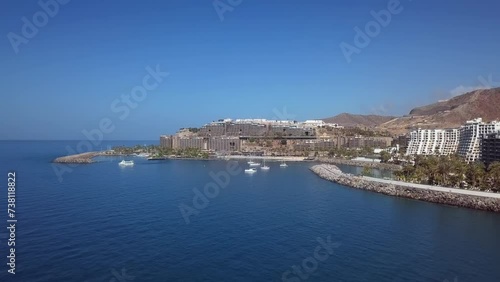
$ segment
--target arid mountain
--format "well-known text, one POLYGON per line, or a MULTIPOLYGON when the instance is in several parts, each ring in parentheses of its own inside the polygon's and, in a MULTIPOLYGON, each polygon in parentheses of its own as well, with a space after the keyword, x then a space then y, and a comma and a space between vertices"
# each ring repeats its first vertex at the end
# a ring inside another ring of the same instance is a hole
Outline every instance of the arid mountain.
POLYGON ((390 116, 368 115, 360 115, 345 113, 343 113, 336 116, 328 118, 322 119, 328 123, 335 123, 347 127, 368 127, 372 128, 391 120, 395 118, 390 116))
POLYGON ((485 90, 478 90, 454 97, 448 100, 421 107, 413 108, 408 116, 400 117, 378 125, 376 129, 385 130, 397 134, 402 134, 407 132, 413 128, 451 128, 458 127, 466 122, 465 121, 480 117, 485 121, 500 120, 500 88, 494 88, 485 90))

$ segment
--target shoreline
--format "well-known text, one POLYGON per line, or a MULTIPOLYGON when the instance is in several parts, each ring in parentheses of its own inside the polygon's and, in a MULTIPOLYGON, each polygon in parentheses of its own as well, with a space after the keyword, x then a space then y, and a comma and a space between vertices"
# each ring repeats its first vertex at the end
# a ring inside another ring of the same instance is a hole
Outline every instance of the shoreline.
MULTIPOLYGON (((288 162, 316 162, 328 164, 337 164, 361 167, 366 167, 385 170, 394 171, 400 170, 402 166, 391 164, 366 162, 360 161, 331 158, 317 158, 309 159, 305 157, 289 156, 257 156, 235 155, 229 155, 225 156, 210 156, 209 158, 189 157, 172 157, 168 156, 163 158, 153 159, 158 161, 165 160, 258 160, 262 161, 264 160, 272 162, 279 162, 283 161, 288 162)), ((110 153, 107 151, 95 151, 59 157, 51 161, 54 163, 81 164, 87 164, 96 163, 92 158, 100 156, 106 157, 127 156, 136 156, 133 154, 110 153)))
POLYGON ((293 162, 308 161, 312 161, 310 160, 305 160, 305 157, 284 156, 255 156, 235 155, 230 155, 228 156, 221 156, 216 158, 216 159, 237 160, 244 160, 249 159, 256 160, 277 161, 286 161, 293 162))
POLYGON ((310 168, 313 172, 323 179, 342 185, 350 187, 379 193, 387 195, 435 203, 500 213, 500 194, 459 189, 409 183, 398 181, 390 181, 368 177, 364 177, 356 176, 342 172, 336 165, 320 164, 310 168))

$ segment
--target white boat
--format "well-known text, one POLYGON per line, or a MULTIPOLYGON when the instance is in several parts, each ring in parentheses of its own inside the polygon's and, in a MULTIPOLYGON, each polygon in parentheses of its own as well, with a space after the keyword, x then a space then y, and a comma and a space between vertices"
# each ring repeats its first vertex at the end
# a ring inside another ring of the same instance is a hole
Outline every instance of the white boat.
POLYGON ((123 160, 118 164, 121 166, 133 166, 134 164, 133 160, 127 161, 123 160))
POLYGON ((270 167, 266 165, 265 160, 264 161, 263 166, 260 168, 263 170, 269 170, 270 168, 270 167))
POLYGON ((249 164, 251 168, 252 167, 260 166, 260 163, 253 162, 249 164))
POLYGON ((250 169, 245 169, 245 173, 254 173, 258 171, 254 168, 248 168, 250 169))
POLYGON ((143 157, 146 158, 150 156, 150 154, 146 153, 141 153, 136 155, 139 157, 143 157))
POLYGON ((280 165, 280 167, 287 167, 288 165, 283 161, 280 165))

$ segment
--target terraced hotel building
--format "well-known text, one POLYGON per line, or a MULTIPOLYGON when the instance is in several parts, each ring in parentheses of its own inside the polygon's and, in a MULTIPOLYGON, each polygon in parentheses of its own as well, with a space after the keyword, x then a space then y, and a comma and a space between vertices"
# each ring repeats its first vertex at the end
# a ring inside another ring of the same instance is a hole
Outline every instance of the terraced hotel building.
POLYGON ((460 142, 458 150, 458 154, 463 157, 464 157, 467 162, 473 162, 480 159, 481 149, 481 139, 486 136, 493 133, 500 131, 500 122, 495 121, 488 123, 483 122, 481 118, 479 118, 469 121, 467 121, 465 125, 460 128, 460 142))
POLYGON ((409 155, 448 155, 456 153, 460 139, 460 133, 458 129, 418 129, 410 132, 410 139, 406 154, 409 155))

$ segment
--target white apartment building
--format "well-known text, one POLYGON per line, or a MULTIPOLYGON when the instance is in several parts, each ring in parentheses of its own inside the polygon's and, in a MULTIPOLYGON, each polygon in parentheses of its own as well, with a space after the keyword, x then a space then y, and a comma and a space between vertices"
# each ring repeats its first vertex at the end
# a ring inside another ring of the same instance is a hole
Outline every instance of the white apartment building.
POLYGON ((469 121, 467 121, 465 125, 460 128, 460 140, 458 150, 458 154, 463 157, 464 157, 467 162, 473 162, 479 160, 480 154, 480 144, 482 136, 499 131, 500 131, 500 122, 496 121, 489 123, 483 122, 481 118, 479 118, 469 121))
POLYGON ((459 143, 459 136, 460 134, 459 129, 420 129, 410 132, 410 142, 409 142, 406 154, 409 155, 447 155, 454 154, 457 150, 459 143))
POLYGON ((339 128, 343 128, 343 126, 338 125, 340 124, 331 123, 327 123, 322 120, 307 120, 299 124, 303 125, 301 126, 314 127, 324 127, 339 128))

